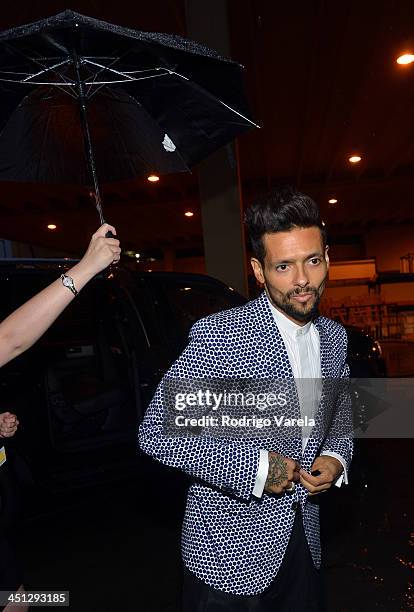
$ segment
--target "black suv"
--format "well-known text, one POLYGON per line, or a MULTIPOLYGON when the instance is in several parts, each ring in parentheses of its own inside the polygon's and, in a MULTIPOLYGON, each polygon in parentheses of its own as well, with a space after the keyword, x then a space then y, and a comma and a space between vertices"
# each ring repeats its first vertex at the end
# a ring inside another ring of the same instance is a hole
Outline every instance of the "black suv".
MULTIPOLYGON (((139 273, 121 269, 106 276, 99 275, 83 290, 35 346, 0 370, 1 410, 15 412, 20 419, 20 431, 6 445, 20 479, 51 492, 118 478, 135 469, 137 461, 137 427, 163 373, 184 348, 191 325, 205 315, 245 303, 245 299, 222 283, 207 276, 191 274, 161 273, 139 273)), ((43 260, 2 260, 0 264, 0 320, 55 279, 75 262, 43 260)))

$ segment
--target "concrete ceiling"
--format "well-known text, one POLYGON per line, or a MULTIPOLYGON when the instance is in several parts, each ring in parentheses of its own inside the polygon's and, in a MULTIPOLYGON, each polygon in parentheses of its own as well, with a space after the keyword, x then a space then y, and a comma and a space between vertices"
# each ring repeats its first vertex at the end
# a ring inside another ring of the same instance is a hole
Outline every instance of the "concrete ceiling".
MULTIPOLYGON (((262 127, 240 138, 238 143, 244 203, 281 181, 293 182, 314 197, 320 205, 326 222, 333 236, 356 235, 375 225, 414 223, 413 191, 414 183, 414 66, 400 67, 394 61, 401 52, 414 49, 414 7, 411 0, 330 2, 321 0, 294 3, 252 0, 229 0, 229 11, 232 57, 246 66, 246 84, 253 114, 262 127), (347 159, 354 151, 361 155, 362 161, 353 167, 347 159), (335 206, 327 203, 332 196, 339 201, 335 206)), ((193 173, 165 177, 157 184, 149 184, 144 177, 121 183, 104 185, 105 213, 107 219, 116 225, 125 245, 140 249, 170 246, 177 248, 202 248, 202 233, 196 169, 193 173), (194 212, 192 219, 184 216, 186 209, 194 212)), ((97 224, 97 217, 86 192, 71 186, 28 185, 5 183, 0 185, 0 236, 77 252, 83 248, 88 235, 97 224), (50 222, 58 224, 58 231, 50 232, 44 228, 50 222)), ((134 28, 186 34, 184 3, 180 0, 157 0, 150 3, 119 2, 115 4, 95 1, 71 3, 70 8, 79 12, 134 28)), ((0 29, 35 20, 67 8, 66 3, 45 0, 41 3, 23 1, 3 9, 0 18, 0 29)))

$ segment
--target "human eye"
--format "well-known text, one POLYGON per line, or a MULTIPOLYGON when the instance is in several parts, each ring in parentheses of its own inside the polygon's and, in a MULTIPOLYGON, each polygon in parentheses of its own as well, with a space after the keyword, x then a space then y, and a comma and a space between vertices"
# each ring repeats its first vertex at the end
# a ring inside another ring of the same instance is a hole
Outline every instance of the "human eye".
POLYGON ((321 258, 319 257, 314 257, 310 259, 310 264, 314 266, 319 265, 321 262, 321 258))
POLYGON ((283 272, 287 271, 288 267, 288 264, 277 264, 275 268, 277 272, 283 272))

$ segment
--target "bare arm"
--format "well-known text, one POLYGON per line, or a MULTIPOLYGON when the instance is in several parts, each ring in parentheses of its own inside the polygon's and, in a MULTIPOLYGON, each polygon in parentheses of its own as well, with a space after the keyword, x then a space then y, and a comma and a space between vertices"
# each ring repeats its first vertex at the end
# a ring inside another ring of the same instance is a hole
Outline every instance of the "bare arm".
MULTIPOLYGON (((74 295, 68 288, 63 286, 60 278, 59 278, 16 310, 0 324, 0 366, 5 364, 32 346, 44 333, 73 299, 74 295)), ((98 273, 111 263, 119 260, 120 252, 119 241, 113 238, 105 238, 106 232, 111 231, 116 235, 116 229, 104 223, 92 237, 88 248, 81 261, 66 273, 73 278, 75 287, 79 291, 98 273)))

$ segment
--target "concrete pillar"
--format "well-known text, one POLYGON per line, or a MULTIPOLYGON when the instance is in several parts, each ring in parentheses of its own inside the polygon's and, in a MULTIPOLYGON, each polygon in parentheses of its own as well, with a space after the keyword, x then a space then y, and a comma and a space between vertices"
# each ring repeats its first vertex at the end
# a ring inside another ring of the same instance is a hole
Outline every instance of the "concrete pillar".
MULTIPOLYGON (((242 204, 237 150, 236 145, 231 144, 215 153, 198 165, 199 184, 206 269, 207 274, 219 279, 247 296, 247 283, 244 232, 242 221, 242 204)), ((188 37, 213 48, 225 56, 230 56, 230 46, 228 26, 227 0, 186 0, 186 16, 188 37)))

